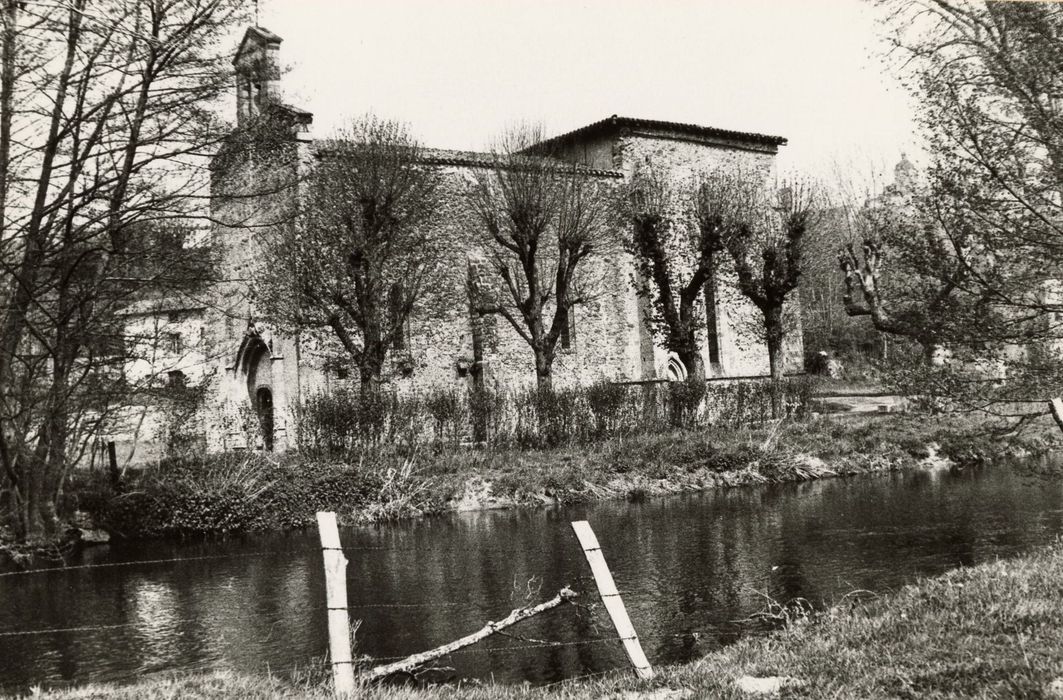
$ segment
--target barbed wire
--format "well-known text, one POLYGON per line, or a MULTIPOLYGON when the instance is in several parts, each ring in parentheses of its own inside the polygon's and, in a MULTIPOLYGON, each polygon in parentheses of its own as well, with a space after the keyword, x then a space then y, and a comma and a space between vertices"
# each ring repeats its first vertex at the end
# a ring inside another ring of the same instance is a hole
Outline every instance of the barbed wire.
POLYGON ((270 556, 275 556, 286 553, 286 551, 269 551, 265 552, 238 553, 219 555, 209 555, 186 557, 136 560, 121 562, 111 562, 71 565, 65 565, 0 573, 0 577, 8 577, 50 573, 99 568, 113 568, 165 563, 211 560, 231 559, 270 556))
POLYGON ((69 627, 65 628, 49 628, 34 630, 10 631, 4 631, 0 632, 0 637, 24 636, 29 635, 40 635, 56 633, 83 632, 112 629, 126 627, 135 626, 141 623, 130 622, 104 625, 69 627))
MULTIPOLYGON (((0 572, 0 578, 7 577, 99 568, 111 568, 196 561, 234 559, 299 554, 317 554, 322 551, 320 547, 303 548, 210 555, 134 560, 126 561, 52 566, 5 572, 0 572)), ((427 547, 422 546, 387 546, 341 547, 343 552, 371 552, 388 551, 401 552, 430 550, 434 553, 455 552, 468 553, 470 549, 461 547, 427 547)), ((512 551, 504 547, 487 549, 478 549, 474 551, 512 551)))

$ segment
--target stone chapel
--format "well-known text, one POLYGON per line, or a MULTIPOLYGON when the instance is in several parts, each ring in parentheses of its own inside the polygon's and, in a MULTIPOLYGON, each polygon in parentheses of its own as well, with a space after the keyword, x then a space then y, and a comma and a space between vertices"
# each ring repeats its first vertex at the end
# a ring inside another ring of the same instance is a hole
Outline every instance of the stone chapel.
MULTIPOLYGON (((188 382, 208 378, 205 424, 209 449, 285 449, 293 444, 294 408, 303 397, 345 386, 357 387, 357 371, 331 361, 323 349, 257 315, 250 280, 254 264, 256 231, 272 224, 287 198, 299 196, 298 190, 244 197, 275 175, 233 155, 230 143, 224 168, 215 162, 212 190, 212 239, 222 258, 222 278, 208 304, 182 311, 180 337, 196 339, 194 347, 184 348, 172 371, 188 374, 188 382), (237 423, 251 411, 265 427, 258 445, 249 445, 237 423)), ((636 164, 647 162, 667 177, 686 177, 702 170, 729 164, 770 173, 784 138, 696 125, 614 115, 547 140, 552 151, 587 168, 596 177, 619 182, 630 177, 636 164)), ((590 303, 575 308, 555 364, 555 387, 600 381, 645 382, 673 380, 685 371, 652 337, 646 301, 637 295, 632 283, 634 268, 627 253, 618 253, 605 261, 607 289, 590 303)), ((387 380, 397 392, 415 392, 442 387, 460 390, 470 385, 473 362, 487 384, 530 384, 535 380, 530 350, 502 318, 473 318, 464 301, 430 317, 414 312, 403 346, 391 354, 387 380)), ((313 139, 313 114, 284 103, 280 68, 281 37, 261 27, 247 28, 234 59, 237 77, 235 106, 238 125, 244 127, 267 112, 287 120, 292 146, 298 153, 291 166, 311 173, 320 141, 313 139)), ((769 368, 765 347, 740 336, 757 310, 733 291, 735 282, 721 277, 707 285, 702 352, 708 378, 765 376, 769 368)), ((492 165, 491 154, 426 148, 424 164, 438 169, 452 199, 445 206, 462 207, 462 188, 474 170, 492 165)), ((453 263, 477 275, 476 259, 456 232, 453 263)), ((801 356, 800 333, 793 333, 788 355, 795 365, 801 356)), ((457 300, 467 294, 463 284, 451 290, 457 300)))

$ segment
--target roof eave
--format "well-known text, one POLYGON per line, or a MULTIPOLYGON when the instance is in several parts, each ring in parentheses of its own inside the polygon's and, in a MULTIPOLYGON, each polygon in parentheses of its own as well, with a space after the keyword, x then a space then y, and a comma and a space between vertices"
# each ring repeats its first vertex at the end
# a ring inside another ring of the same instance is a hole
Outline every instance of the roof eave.
POLYGON ((742 132, 698 125, 618 116, 612 116, 540 142, 527 150, 541 150, 545 147, 574 141, 603 132, 618 131, 625 128, 632 129, 654 129, 689 135, 720 139, 764 147, 777 148, 787 144, 788 140, 784 137, 748 132, 742 132))

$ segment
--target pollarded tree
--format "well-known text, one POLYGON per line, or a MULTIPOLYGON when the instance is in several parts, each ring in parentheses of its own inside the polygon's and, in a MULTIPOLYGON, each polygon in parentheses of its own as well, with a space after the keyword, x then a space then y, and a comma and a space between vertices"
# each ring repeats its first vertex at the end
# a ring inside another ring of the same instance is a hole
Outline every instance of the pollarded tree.
POLYGON ((447 270, 440 225, 436 219, 439 173, 423 162, 421 149, 404 124, 365 116, 334 136, 319 149, 317 162, 307 180, 295 225, 278 227, 266 236, 256 278, 256 297, 264 313, 286 329, 331 332, 358 368, 363 390, 371 390, 379 384, 388 354, 405 346, 406 329, 414 309, 434 291, 447 270))
POLYGON ((927 363, 939 357, 942 348, 988 319, 989 309, 981 307, 969 293, 968 285, 974 271, 990 260, 978 252, 977 239, 941 210, 932 218, 932 201, 923 195, 913 198, 884 197, 859 204, 843 203, 840 207, 854 239, 843 246, 839 259, 845 285, 843 300, 847 314, 854 317, 867 316, 877 330, 917 342, 927 363))
POLYGON ((798 181, 788 183, 776 192, 771 192, 756 177, 737 172, 718 173, 703 178, 698 189, 697 209, 700 226, 721 232, 721 239, 736 273, 739 291, 754 304, 761 313, 763 334, 769 357, 770 374, 773 380, 782 380, 785 371, 784 351, 787 329, 784 313, 788 299, 797 288, 800 280, 804 237, 819 214, 817 196, 813 187, 807 183, 798 181))
POLYGON ((551 157, 535 146, 543 141, 540 128, 524 127, 507 133, 494 153, 494 166, 479 173, 469 196, 480 224, 482 246, 492 270, 501 284, 498 293, 478 290, 478 313, 495 313, 505 318, 532 351, 539 390, 552 390, 553 366, 559 341, 569 329, 572 309, 594 298, 601 288, 592 268, 594 260, 609 254, 615 246, 611 215, 614 210, 611 187, 583 167, 551 157))
POLYGON ((1058 315, 1063 309, 1058 280, 1063 258, 1063 102, 1063 79, 1058 68, 1063 62, 1063 8, 1054 3, 920 1, 882 3, 891 12, 886 25, 903 63, 902 73, 919 104, 918 118, 931 156, 923 188, 900 209, 902 217, 885 225, 886 236, 867 236, 860 253, 847 254, 843 266, 853 297, 859 290, 859 304, 881 330, 916 339, 933 355, 933 346, 945 346, 965 372, 975 366, 996 368, 979 384, 972 375, 952 386, 979 387, 970 396, 981 405, 993 397, 1008 400, 1025 395, 1043 395, 1045 377, 1059 376, 1058 361, 1039 351, 1063 337, 1058 315), (1037 383, 1023 387, 1022 376, 1037 376, 1037 383), (1005 386, 998 381, 1003 375, 1012 379, 1005 386))
POLYGON ((706 175, 702 186, 693 193, 675 189, 648 164, 637 167, 624 193, 624 212, 631 225, 631 234, 625 245, 633 257, 638 273, 635 283, 637 292, 651 301, 653 331, 665 347, 676 354, 687 369, 689 378, 703 378, 704 369, 700 347, 704 320, 698 312, 698 300, 704 298, 708 304, 714 304, 714 289, 719 254, 725 251, 725 236, 734 219, 734 205, 738 202, 737 180, 717 173, 706 175))

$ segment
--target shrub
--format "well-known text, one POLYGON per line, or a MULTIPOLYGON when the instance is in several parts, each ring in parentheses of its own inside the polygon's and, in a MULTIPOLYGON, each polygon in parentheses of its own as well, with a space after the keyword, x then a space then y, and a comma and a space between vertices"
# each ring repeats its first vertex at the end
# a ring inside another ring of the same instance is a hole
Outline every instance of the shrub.
POLYGON ((427 395, 423 400, 423 404, 431 417, 433 422, 434 437, 437 442, 455 444, 459 443, 468 423, 468 413, 464 403, 457 393, 447 390, 436 390, 427 395))
POLYGON ((676 427, 689 428, 697 427, 699 410, 706 395, 706 384, 703 380, 691 379, 683 382, 671 382, 666 385, 669 417, 672 425, 676 427))
POLYGON ((328 457, 386 453, 407 457, 420 444, 430 441, 439 449, 460 444, 467 436, 491 449, 556 447, 631 435, 661 433, 675 428, 701 429, 713 426, 734 428, 752 426, 771 419, 773 392, 778 392, 787 417, 804 418, 809 410, 813 381, 799 376, 775 385, 769 381, 706 382, 701 380, 671 383, 620 384, 601 382, 588 386, 541 391, 534 389, 476 389, 464 394, 448 390, 435 391, 419 399, 382 391, 364 395, 348 390, 312 396, 302 403, 298 424, 298 443, 302 451, 328 457))
POLYGON ((286 464, 277 463, 260 455, 231 453, 161 466, 139 476, 127 492, 99 499, 90 509, 102 527, 125 537, 219 534, 312 525, 316 511, 329 510, 348 515, 357 515, 360 509, 389 496, 385 492, 386 459, 374 466, 325 462, 311 458, 286 464))
POLYGON ((625 411, 631 402, 630 387, 616 383, 600 381, 586 388, 586 399, 591 415, 594 419, 593 434, 597 436, 605 436, 613 434, 621 427, 625 411))

